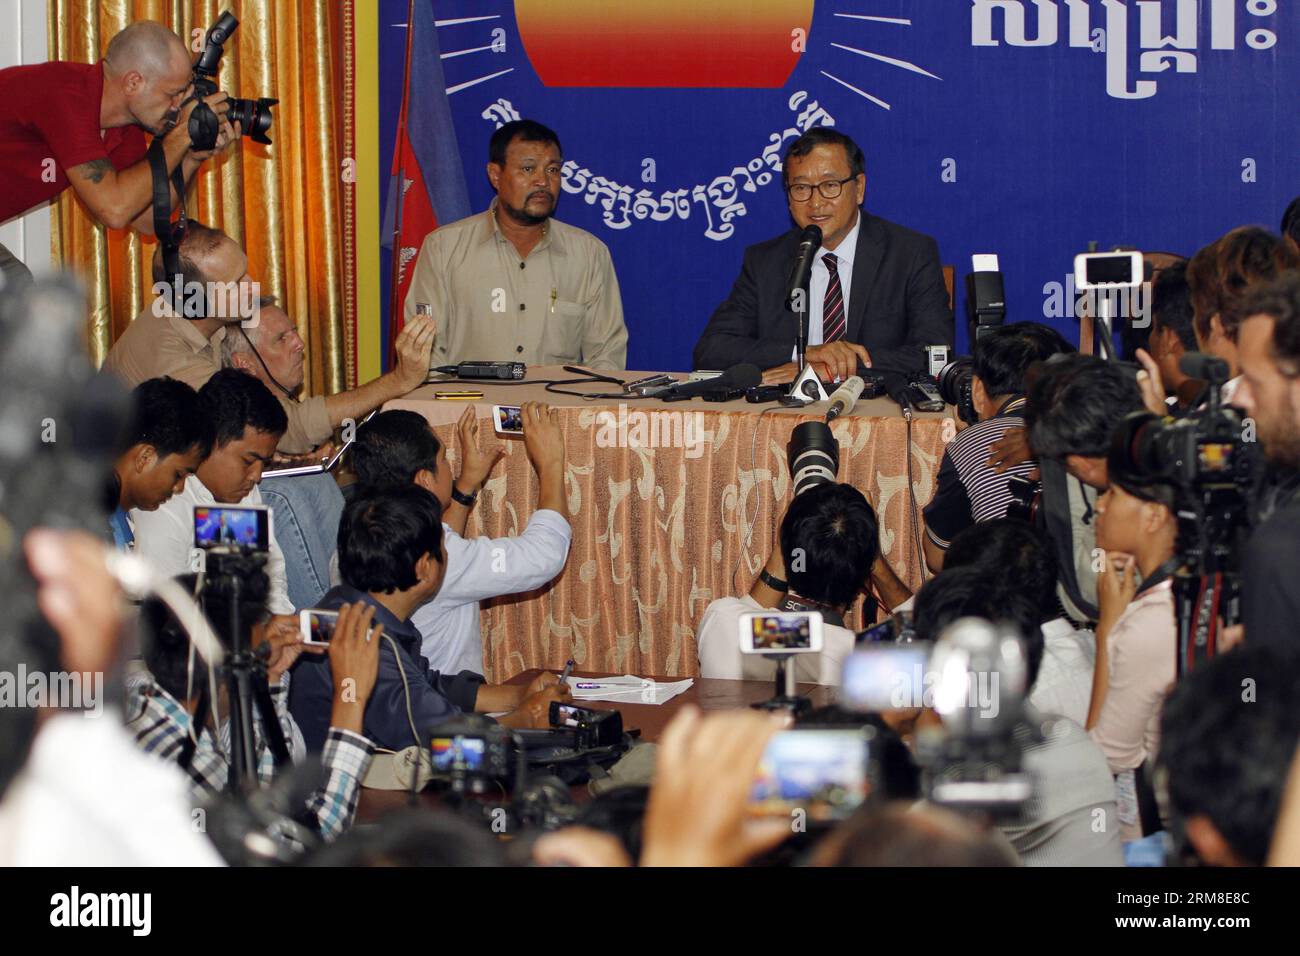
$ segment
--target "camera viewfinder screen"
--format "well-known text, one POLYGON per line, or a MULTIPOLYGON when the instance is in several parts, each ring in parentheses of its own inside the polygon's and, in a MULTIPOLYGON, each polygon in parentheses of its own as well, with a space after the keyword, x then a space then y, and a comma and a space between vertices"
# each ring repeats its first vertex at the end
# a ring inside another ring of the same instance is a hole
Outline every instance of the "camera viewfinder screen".
POLYGON ((1132 283, 1132 257, 1125 255, 1104 256, 1087 260, 1086 267, 1086 278, 1090 284, 1103 284, 1126 285, 1132 283))
POLYGON ((313 643, 327 644, 331 641, 335 633, 338 617, 337 613, 329 612, 312 612, 309 617, 310 639, 313 643))
POLYGON ((806 649, 811 646, 811 632, 809 619, 805 616, 794 618, 785 618, 773 615, 763 615, 751 619, 753 649, 762 650, 806 649))
POLYGON ((577 715, 577 709, 571 706, 565 705, 560 705, 557 709, 557 714, 560 726, 575 728, 582 726, 582 722, 577 715))
POLYGON ((433 738, 431 742, 431 757, 434 770, 442 772, 478 772, 484 768, 486 743, 484 739, 457 735, 453 737, 433 738))
POLYGON ((237 547, 249 550, 264 551, 268 546, 267 511, 255 508, 195 506, 194 511, 194 543, 197 548, 237 547))
POLYGON ((773 737, 763 755, 751 794, 751 811, 757 814, 787 816, 794 810, 805 810, 809 819, 824 821, 845 818, 866 798, 868 790, 867 761, 868 744, 859 730, 797 730, 782 732, 773 737))
POLYGON ((854 710, 874 712, 920 707, 925 705, 926 673, 930 648, 928 644, 874 645, 856 651, 846 659, 842 675, 841 701, 854 710))

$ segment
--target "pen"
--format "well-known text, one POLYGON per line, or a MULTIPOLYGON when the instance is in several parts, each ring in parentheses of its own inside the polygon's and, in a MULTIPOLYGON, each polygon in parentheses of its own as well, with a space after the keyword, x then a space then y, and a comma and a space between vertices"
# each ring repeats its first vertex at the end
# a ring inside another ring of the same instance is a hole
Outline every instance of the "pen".
POLYGON ((587 690, 590 689, 598 689, 604 687, 605 685, 598 683, 584 683, 580 682, 575 685, 577 689, 587 690))
POLYGON ((569 659, 566 663, 564 670, 560 677, 559 685, 564 685, 567 681, 571 673, 575 663, 574 659, 569 659))
POLYGON ((553 287, 550 294, 550 309, 551 313, 555 313, 555 308, 557 296, 557 289, 553 287))

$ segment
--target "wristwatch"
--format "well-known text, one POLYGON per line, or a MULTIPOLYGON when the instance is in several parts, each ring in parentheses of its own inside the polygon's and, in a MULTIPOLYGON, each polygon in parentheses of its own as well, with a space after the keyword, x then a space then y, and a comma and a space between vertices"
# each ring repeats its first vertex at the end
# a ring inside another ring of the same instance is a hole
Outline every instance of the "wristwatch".
POLYGON ((770 588, 779 592, 788 592, 789 586, 787 582, 777 578, 771 574, 765 568, 760 571, 759 579, 770 588))
POLYGON ((457 489, 453 483, 451 491, 451 495, 454 501, 466 507, 472 507, 475 503, 478 492, 476 491, 466 494, 457 489))

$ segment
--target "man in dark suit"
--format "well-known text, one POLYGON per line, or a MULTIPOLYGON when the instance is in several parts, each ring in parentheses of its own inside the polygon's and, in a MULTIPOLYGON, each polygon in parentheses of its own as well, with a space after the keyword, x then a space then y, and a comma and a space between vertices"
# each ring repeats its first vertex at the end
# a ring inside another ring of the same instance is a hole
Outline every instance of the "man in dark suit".
POLYGON ((795 227, 781 236, 747 248, 741 272, 727 300, 716 309, 693 352, 695 368, 724 369, 739 363, 752 363, 765 370, 764 382, 790 382, 798 372, 794 352, 798 323, 786 300, 786 286, 802 230, 812 224, 822 228, 823 241, 810 275, 807 358, 825 380, 844 379, 867 367, 912 373, 926 371, 925 345, 954 343, 954 325, 935 240, 867 213, 860 208, 865 198, 864 156, 851 138, 831 128, 813 128, 790 145, 784 160, 785 189, 795 227))

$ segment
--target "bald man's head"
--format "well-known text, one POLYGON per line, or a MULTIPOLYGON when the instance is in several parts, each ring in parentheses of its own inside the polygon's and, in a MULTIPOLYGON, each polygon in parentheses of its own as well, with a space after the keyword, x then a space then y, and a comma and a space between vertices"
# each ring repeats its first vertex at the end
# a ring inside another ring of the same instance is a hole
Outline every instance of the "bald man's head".
MULTIPOLYGON (((247 257, 240 245, 221 231, 190 219, 187 223, 187 231, 179 246, 179 260, 183 293, 188 294, 188 286, 194 282, 205 287, 209 294, 208 299, 207 317, 239 321, 245 318, 255 304, 258 294, 248 273, 247 257)), ((171 296, 175 277, 167 275, 160 243, 154 250, 152 273, 157 293, 162 297, 171 296)), ((182 310, 174 307, 176 313, 181 314, 182 310)))
POLYGON ((162 24, 150 21, 139 21, 128 26, 112 38, 105 55, 105 97, 119 97, 135 123, 156 134, 162 129, 167 115, 178 107, 190 85, 192 65, 186 46, 178 36, 162 24))

